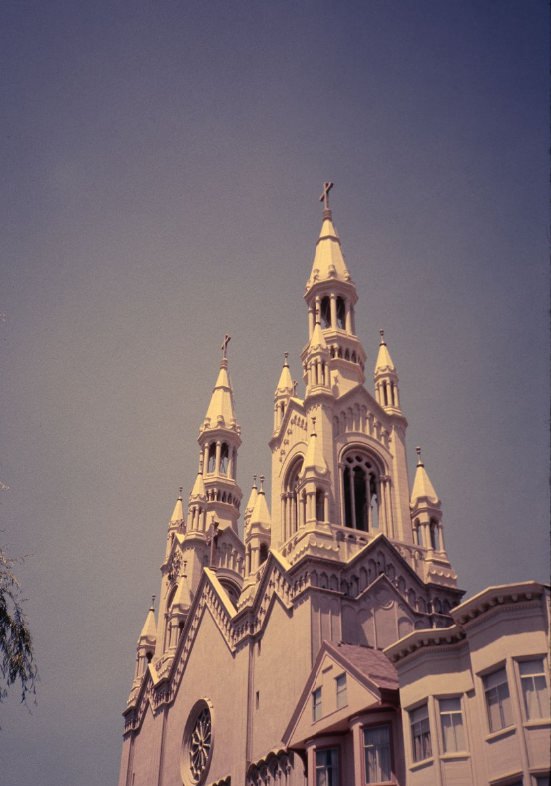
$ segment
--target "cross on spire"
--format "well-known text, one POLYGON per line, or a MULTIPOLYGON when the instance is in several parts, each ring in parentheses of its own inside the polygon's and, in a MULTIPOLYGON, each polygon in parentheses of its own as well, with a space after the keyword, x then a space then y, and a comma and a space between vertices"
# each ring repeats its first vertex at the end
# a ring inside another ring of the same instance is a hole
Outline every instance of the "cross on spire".
POLYGON ((221 346, 222 354, 222 359, 225 360, 227 359, 227 348, 228 344, 231 339, 231 335, 225 334, 224 338, 223 343, 221 346))
POLYGON ((329 210, 329 192, 332 188, 335 185, 331 182, 326 181, 323 185, 323 189, 319 199, 319 201, 324 203, 324 210, 329 210))

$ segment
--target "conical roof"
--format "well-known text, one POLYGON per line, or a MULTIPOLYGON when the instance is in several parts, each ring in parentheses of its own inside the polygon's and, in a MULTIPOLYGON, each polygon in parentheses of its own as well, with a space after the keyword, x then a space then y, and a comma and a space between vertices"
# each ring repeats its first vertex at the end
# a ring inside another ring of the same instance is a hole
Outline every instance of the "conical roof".
POLYGON ((180 492, 175 504, 173 512, 169 521, 170 524, 175 524, 184 521, 184 512, 182 498, 182 490, 180 487, 180 492))
POLYGON ((285 353, 285 358, 284 363, 278 383, 276 389, 276 395, 279 393, 285 393, 292 394, 294 390, 293 380, 292 379, 287 359, 288 353, 285 353))
POLYGON ((256 482, 256 476, 254 476, 253 484, 250 495, 249 499, 245 508, 245 515, 251 515, 254 509, 257 500, 258 492, 258 488, 256 482))
POLYGON ((189 588, 187 578, 183 576, 180 576, 178 586, 172 604, 172 610, 183 612, 188 611, 192 603, 192 599, 189 588))
POLYGON ((315 429, 313 429, 308 443, 302 471, 302 474, 312 472, 319 476, 323 476, 327 474, 328 470, 315 429))
POLYGON ((430 479, 420 456, 420 448, 417 448, 418 460, 411 497, 411 506, 416 508, 416 504, 421 501, 434 505, 440 505, 441 501, 438 496, 430 479))
POLYGON ((310 341, 309 346, 310 351, 318 350, 319 351, 328 351, 328 346, 324 336, 319 322, 316 322, 310 341))
POLYGON ((190 494, 190 499, 202 499, 206 497, 206 492, 204 483, 202 470, 200 469, 196 477, 192 490, 190 494))
POLYGON ((352 280, 343 256, 339 237, 333 224, 331 210, 325 210, 321 230, 317 243, 310 277, 307 283, 307 291, 318 281, 335 279, 347 282, 352 280))
POLYGON ((396 371, 395 366, 390 355, 387 345, 384 339, 384 331, 380 330, 381 339, 377 358, 374 370, 376 374, 386 371, 396 371))
POLYGON ((204 421, 203 428, 211 428, 222 427, 236 431, 237 426, 234 409, 233 394, 228 372, 228 363, 226 358, 223 358, 204 421))
POLYGON ((268 508, 265 494, 263 489, 261 488, 257 494, 255 505, 250 520, 251 524, 260 524, 265 529, 269 529, 271 526, 271 516, 268 508))
POLYGON ((152 602, 152 604, 148 611, 145 622, 139 637, 138 644, 145 644, 154 645, 156 641, 156 625, 154 607, 152 602))

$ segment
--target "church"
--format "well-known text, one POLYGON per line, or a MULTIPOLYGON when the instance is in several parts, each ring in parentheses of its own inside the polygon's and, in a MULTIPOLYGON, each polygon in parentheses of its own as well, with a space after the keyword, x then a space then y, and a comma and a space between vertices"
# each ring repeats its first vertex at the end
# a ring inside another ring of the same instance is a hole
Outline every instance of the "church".
POLYGON ((364 349, 355 329, 356 288, 343 254, 329 204, 330 183, 323 184, 321 228, 304 294, 307 341, 301 355, 305 393, 299 393, 285 356, 274 394, 270 501, 264 490, 264 477, 257 477, 245 502, 236 474, 241 438, 228 367, 228 335, 224 339, 221 364, 199 433, 200 458, 185 512, 181 492, 168 524, 157 613, 152 603, 138 640, 135 671, 126 708, 119 786, 443 786, 543 786, 549 784, 549 588, 535 581, 490 587, 465 601, 446 550, 444 509, 419 450, 412 484, 408 477, 406 446, 407 421, 401 407, 399 377, 382 330, 372 380, 364 349))

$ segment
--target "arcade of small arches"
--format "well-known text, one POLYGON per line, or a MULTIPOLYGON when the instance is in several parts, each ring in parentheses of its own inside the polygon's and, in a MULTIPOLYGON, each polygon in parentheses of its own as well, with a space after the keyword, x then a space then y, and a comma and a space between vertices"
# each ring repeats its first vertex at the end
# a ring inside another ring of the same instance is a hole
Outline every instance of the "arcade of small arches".
POLYGON ((329 295, 316 297, 314 304, 310 308, 310 335, 312 334, 315 322, 314 311, 319 317, 320 325, 322 329, 338 329, 353 334, 355 333, 354 324, 354 312, 352 304, 342 296, 337 296, 334 292, 329 295))
POLYGON ((420 522, 418 518, 413 521, 414 542, 419 546, 436 551, 444 551, 443 534, 441 524, 434 518, 430 518, 429 522, 420 522))
POLYGON ((409 605, 411 609, 420 614, 427 614, 448 615, 455 604, 447 598, 430 598, 421 596, 395 566, 392 562, 386 560, 383 552, 378 552, 371 558, 356 572, 343 578, 335 571, 314 571, 311 575, 312 584, 319 588, 339 592, 350 598, 356 598, 379 577, 384 575, 409 605))
POLYGON ((236 470, 237 450, 229 446, 227 442, 219 441, 212 441, 205 445, 205 458, 206 474, 223 475, 234 479, 236 475, 236 470))
POLYGON ((318 522, 327 522, 329 514, 328 506, 329 496, 327 490, 319 485, 314 491, 300 490, 300 475, 303 465, 303 455, 296 457, 287 473, 281 498, 282 502, 283 534, 283 539, 286 540, 293 536, 306 522, 314 519, 318 522))

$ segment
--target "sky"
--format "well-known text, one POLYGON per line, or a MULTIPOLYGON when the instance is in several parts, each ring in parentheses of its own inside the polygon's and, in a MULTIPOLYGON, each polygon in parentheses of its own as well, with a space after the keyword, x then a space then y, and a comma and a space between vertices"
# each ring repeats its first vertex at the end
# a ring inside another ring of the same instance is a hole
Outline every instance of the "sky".
POLYGON ((229 362, 242 438, 238 478, 246 500, 254 472, 269 475, 273 393, 286 350, 294 377, 301 380, 299 357, 308 332, 303 295, 321 222, 321 183, 332 180, 331 203, 347 263, 357 287, 356 328, 373 367, 381 327, 398 370, 412 479, 416 445, 421 445, 427 470, 443 502, 445 541, 461 587, 470 595, 491 584, 548 577, 548 435, 549 431, 548 268, 548 8, 540 1, 327 0, 103 2, 7 0, 0 11, 0 214, 2 218, 0 328, 2 420, 0 424, 0 544, 24 560, 19 569, 41 677, 36 706, 20 706, 16 690, 0 708, 0 769, 5 786, 106 786, 117 782, 124 706, 133 674, 136 641, 152 594, 158 593, 167 524, 180 485, 187 498, 198 468, 198 431, 217 375, 222 337, 230 333, 229 362))

